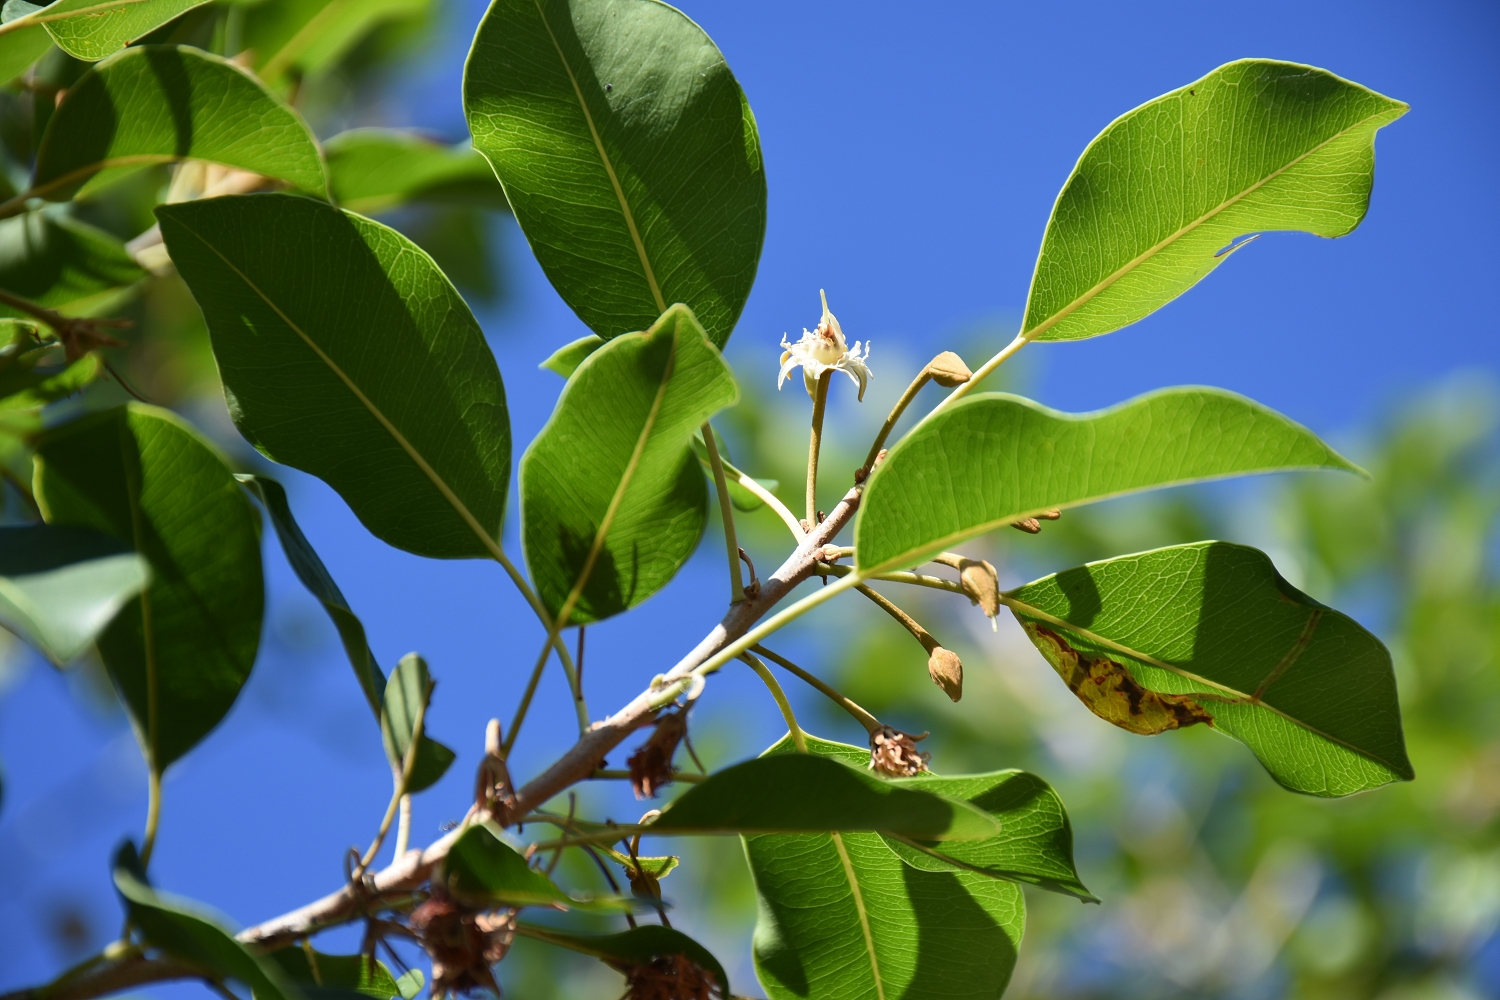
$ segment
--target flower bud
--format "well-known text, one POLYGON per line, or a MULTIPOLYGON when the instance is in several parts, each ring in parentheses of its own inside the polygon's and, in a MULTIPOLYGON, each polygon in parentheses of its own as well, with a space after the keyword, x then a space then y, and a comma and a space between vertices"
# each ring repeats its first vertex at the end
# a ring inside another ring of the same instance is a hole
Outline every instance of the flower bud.
POLYGON ((969 597, 979 605, 986 616, 993 619, 998 615, 1000 607, 998 574, 994 566, 987 561, 964 559, 960 568, 961 583, 969 597))
POLYGON ((926 770, 930 754, 917 751, 915 744, 930 735, 926 732, 916 737, 890 726, 883 726, 870 734, 871 755, 870 769, 892 777, 909 777, 926 770))
POLYGON ((936 646, 931 652, 928 664, 929 674, 934 683, 942 689, 952 701, 957 702, 962 698, 963 671, 960 659, 955 653, 941 646, 936 646))
POLYGON ((972 372, 958 355, 952 352, 943 352, 934 358, 924 369, 925 373, 941 386, 948 388, 953 388, 966 383, 972 378, 972 372))

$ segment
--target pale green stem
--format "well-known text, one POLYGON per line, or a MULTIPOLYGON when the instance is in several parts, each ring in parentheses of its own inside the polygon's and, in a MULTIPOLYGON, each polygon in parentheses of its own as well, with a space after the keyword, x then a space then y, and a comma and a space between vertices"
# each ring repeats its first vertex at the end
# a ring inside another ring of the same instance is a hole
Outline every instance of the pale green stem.
POLYGON ((725 472, 716 442, 715 434, 709 422, 705 421, 701 429, 715 484, 726 542, 731 588, 731 605, 745 600, 745 594, 732 505, 727 486, 725 472))
POLYGON ((930 374, 925 368, 910 384, 905 392, 892 409, 870 448, 861 471, 867 474, 874 464, 889 435, 907 407, 931 378, 930 374))
POLYGON ((407 793, 402 796, 400 801, 396 840, 393 853, 396 858, 402 858, 408 851, 412 811, 411 794, 407 793))
POLYGON ((535 592, 502 550, 497 545, 492 552, 493 557, 500 563, 548 632, 547 641, 557 651, 575 701, 580 734, 587 733, 590 723, 585 702, 571 656, 560 634, 561 628, 554 628, 553 620, 535 592))
POLYGON ((961 399, 996 369, 1029 342, 1029 338, 1023 333, 1017 335, 1007 346, 977 369, 969 380, 955 389, 922 418, 923 423, 937 413, 961 399))
MULTIPOLYGON (((529 709, 542 674, 552 649, 551 635, 542 648, 511 722, 507 736, 501 748, 502 755, 508 757, 529 709)), ((574 675, 570 675, 570 681, 574 680, 574 675)), ((577 694, 575 686, 575 699, 577 694)))
POLYGON ((430 682, 414 719, 410 741, 402 762, 402 766, 396 777, 395 788, 376 836, 360 861, 358 866, 350 878, 351 883, 359 883, 378 852, 394 821, 402 799, 407 795, 424 730, 425 716, 431 697, 433 686, 430 682))
POLYGON ((816 500, 816 489, 821 439, 828 389, 834 369, 829 368, 824 371, 817 382, 814 397, 806 481, 806 520, 810 530, 818 524, 816 500))
POLYGON ((726 475, 734 478, 737 483, 751 492, 777 514, 782 519, 798 542, 802 541, 806 535, 795 517, 783 502, 752 477, 737 468, 726 459, 721 459, 726 475))
POLYGON ((740 659, 748 664, 766 685, 781 712, 788 727, 789 733, 798 752, 808 753, 805 735, 797 721, 792 708, 782 689, 772 673, 763 662, 749 652, 740 654, 740 659))
POLYGON ((837 704, 863 725, 869 732, 873 733, 881 728, 881 723, 874 716, 833 687, 789 660, 762 646, 758 645, 752 647, 752 651, 772 661, 795 675, 837 704))
MULTIPOLYGON (((961 584, 938 577, 903 571, 874 574, 870 579, 923 587, 968 596, 961 584)), ((819 572, 828 575, 845 577, 854 571, 851 567, 834 564, 824 564, 819 567, 819 572)))
POLYGON ((153 765, 148 774, 148 809, 139 861, 143 870, 149 865, 158 831, 162 798, 162 775, 153 765))
POLYGON ((923 646, 924 650, 930 654, 941 645, 929 632, 897 606, 882 595, 862 584, 855 588, 899 623, 923 646))

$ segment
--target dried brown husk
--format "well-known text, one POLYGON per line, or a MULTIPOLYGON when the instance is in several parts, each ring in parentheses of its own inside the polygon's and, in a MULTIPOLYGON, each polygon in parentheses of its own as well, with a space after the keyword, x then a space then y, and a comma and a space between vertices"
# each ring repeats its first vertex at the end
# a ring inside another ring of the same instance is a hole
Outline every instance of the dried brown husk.
POLYGON ((891 726, 884 725, 870 735, 871 759, 871 769, 891 777, 911 777, 926 770, 931 754, 918 751, 915 744, 928 737, 929 733, 914 736, 891 726))
POLYGON ((672 762, 677 747, 688 733, 685 709, 659 716, 651 737, 626 760, 632 786, 637 799, 654 797, 663 786, 671 782, 677 770, 672 762))

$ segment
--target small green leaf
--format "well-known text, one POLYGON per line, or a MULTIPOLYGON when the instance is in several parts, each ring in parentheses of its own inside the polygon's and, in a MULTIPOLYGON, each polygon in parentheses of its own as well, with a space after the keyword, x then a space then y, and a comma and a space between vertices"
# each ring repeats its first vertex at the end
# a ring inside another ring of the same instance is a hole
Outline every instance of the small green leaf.
MULTIPOLYGON (((742 473, 732 465, 727 455, 724 443, 719 440, 720 460, 726 473, 726 483, 731 500, 736 509, 747 512, 759 509, 764 503, 759 496, 742 484, 739 478, 742 473)), ((695 454, 711 480, 713 473, 701 433, 693 437, 692 446, 695 454)), ((771 479, 755 479, 754 481, 772 493, 779 488, 779 480, 771 479)))
POLYGON ((314 138, 300 115, 273 96, 262 84, 226 60, 187 46, 150 45, 131 48, 93 67, 66 93, 41 140, 31 195, 62 202, 76 195, 94 175, 108 168, 175 162, 186 159, 206 160, 284 180, 302 191, 326 195, 322 159, 314 138))
POLYGON ((131 924, 151 946, 218 977, 233 979, 250 986, 258 1000, 303 1000, 300 992, 277 964, 248 950, 225 929, 221 919, 204 911, 194 903, 159 894, 146 882, 133 844, 126 842, 116 853, 113 873, 114 883, 124 902, 131 924))
POLYGON ((1359 471, 1307 429, 1242 396, 1217 389, 1190 387, 1159 390, 1107 409, 1083 414, 1066 414, 1007 393, 972 396, 932 416, 899 442, 869 481, 855 528, 858 567, 865 575, 917 565, 927 557, 969 539, 1035 514, 1163 486, 1262 472, 1317 468, 1359 471))
POLYGON ((19 635, 55 663, 64 665, 82 654, 121 608, 145 587, 150 575, 148 562, 115 537, 85 528, 41 524, 0 528, 0 625, 19 635))
POLYGON ((612 935, 582 935, 563 933, 550 928, 522 924, 518 932, 526 936, 595 957, 615 968, 624 971, 631 966, 645 965, 659 958, 675 955, 683 955, 716 977, 720 987, 719 995, 727 998, 732 996, 726 974, 717 959, 705 948, 687 935, 668 927, 647 924, 612 935))
MULTIPOLYGON (((772 1000, 806 1000, 811 997, 878 997, 947 1000, 955 996, 999 999, 1011 977, 1024 925, 1024 903, 1019 885, 969 870, 924 870, 904 862, 880 834, 866 832, 811 833, 749 836, 743 838, 760 901, 753 951, 757 975, 772 1000)), ((778 743, 761 761, 816 761, 833 764, 853 751, 868 759, 867 751, 811 738, 806 756, 778 743)), ((934 777, 885 781, 870 775, 871 782, 915 788, 934 784, 934 777)), ((964 845, 972 849, 995 838, 994 827, 987 838, 964 845)))
POLYGON ((425 977, 420 969, 411 969, 397 979, 396 984, 399 996, 405 1000, 413 1000, 425 984, 425 977))
POLYGON ((541 369, 550 370, 566 378, 570 377, 583 361, 607 341, 597 335, 590 334, 573 341, 557 350, 539 366, 541 369))
POLYGON ((293 945, 272 952, 265 958, 277 966, 285 977, 302 990, 309 1000, 318 1000, 325 996, 323 990, 337 990, 345 994, 362 994, 377 1000, 389 1000, 401 994, 398 983, 384 964, 366 955, 332 955, 314 951, 304 946, 293 945))
POLYGON ((642 901, 619 897, 577 898, 565 892, 545 874, 530 867, 525 858, 504 842, 484 824, 476 824, 469 827, 451 847, 435 879, 457 899, 474 906, 535 906, 605 912, 639 910, 645 905, 642 901))
POLYGON ((605 855, 627 870, 637 869, 659 880, 665 877, 679 866, 680 858, 676 856, 668 856, 648 857, 638 856, 633 859, 628 855, 605 845, 596 845, 595 850, 605 855))
POLYGON ((316 74, 332 67, 375 27, 384 22, 412 17, 431 7, 431 0, 270 0, 245 7, 242 46, 254 53, 256 73, 272 86, 285 87, 293 80, 316 74))
POLYGON ((748 103, 719 50, 696 24, 669 5, 648 0, 494 0, 476 35, 466 68, 463 99, 475 147, 491 161, 524 233, 553 286, 586 324, 604 339, 647 327, 673 302, 691 306, 715 345, 725 345, 753 284, 765 230, 766 186, 756 125, 748 103))
MULTIPOLYGON (((425 661, 416 653, 409 653, 401 659, 385 686, 381 722, 382 738, 388 757, 396 768, 401 768, 414 731, 417 714, 430 694, 432 684, 425 661)), ((454 760, 455 754, 447 747, 423 735, 407 791, 412 793, 424 790, 437 782, 454 760)))
POLYGON ((371 215, 415 201, 454 201, 470 209, 484 207, 501 210, 509 208, 501 188, 487 161, 467 143, 451 146, 439 143, 415 133, 391 129, 363 128, 340 133, 325 141, 324 149, 333 197, 343 208, 371 215))
POLYGON ((568 622, 578 624, 600 620, 639 604, 666 584, 691 555, 705 529, 707 494, 704 479, 689 448, 693 432, 715 412, 738 401, 738 389, 729 368, 686 306, 676 305, 645 332, 618 337, 591 354, 570 378, 550 419, 523 456, 520 467, 523 538, 527 562, 542 600, 554 616, 578 593, 568 622))
MULTIPOLYGON (((146 275, 118 239, 89 225, 48 210, 43 210, 0 221, 0 288, 68 315, 89 315, 119 300, 121 291, 137 282, 146 275)), ((22 316, 20 311, 0 303, 0 316, 22 316)))
POLYGON ((1226 64, 1194 83, 1156 99, 1116 119, 1087 147, 1057 200, 1044 237, 1025 312, 1022 336, 1037 340, 1072 340, 1105 334, 1139 320, 1186 291, 1226 259, 1238 236, 1272 230, 1301 230, 1332 238, 1350 233, 1364 217, 1373 185, 1375 131, 1403 115, 1409 107, 1320 69, 1294 63, 1249 59, 1226 64))
POLYGON ((36 328, 30 321, 0 318, 0 335, 9 331, 11 342, 0 348, 0 410, 35 410, 80 390, 100 376, 103 369, 97 354, 91 353, 62 368, 43 366, 41 362, 60 358, 61 352, 55 344, 42 345, 36 336, 36 328))
POLYGON ((75 58, 86 61, 98 61, 116 52, 191 9, 202 5, 209 0, 59 0, 30 16, 32 20, 44 24, 53 41, 64 51, 75 58))
POLYGON ((8 83, 23 74, 41 58, 52 46, 52 38, 43 25, 33 22, 0 35, 0 82, 8 83))
MULTIPOLYGON (((428 681, 425 664, 415 657, 418 667, 412 667, 389 683, 369 648, 365 630, 292 515, 284 488, 273 479, 255 475, 235 476, 262 502, 291 566, 303 585, 320 601, 338 631, 347 656, 374 715, 381 724, 382 740, 393 769, 401 769, 417 709, 407 696, 420 697, 428 681), (387 718, 399 719, 406 735, 393 737, 387 718)), ((424 735, 408 792, 419 792, 437 781, 455 757, 450 749, 424 735)))
POLYGON ((320 477, 334 487, 373 534, 398 548, 436 558, 492 557, 498 553, 510 472, 510 432, 503 385, 493 355, 468 307, 424 251, 388 227, 306 198, 280 193, 201 200, 156 208, 173 261, 204 311, 232 416, 241 432, 266 456, 320 477), (338 282, 308 281, 312 274, 337 274, 338 282))
POLYGON ((984 840, 998 835, 1001 825, 987 813, 967 803, 928 792, 924 781, 916 780, 883 780, 867 770, 830 756, 773 753, 716 772, 675 799, 650 826, 652 834, 789 833, 812 831, 884 831, 926 841, 984 840))
POLYGON ((119 613, 98 640, 101 655, 135 722, 149 766, 159 773, 207 735, 228 712, 252 669, 260 637, 264 599, 258 517, 223 460, 193 428, 170 412, 139 403, 88 416, 45 433, 36 446, 36 496, 48 523, 96 528, 125 542, 149 561, 152 579, 148 587, 119 613))
POLYGON ((1199 542, 1096 562, 1044 578, 1010 593, 1010 606, 1039 649, 1092 710, 1119 726, 1144 735, 1201 721, 1247 744, 1276 780, 1291 790, 1322 796, 1341 796, 1415 776, 1405 750, 1391 656, 1380 641, 1346 616, 1305 596, 1281 578, 1268 558, 1258 550, 1223 542, 1199 542))

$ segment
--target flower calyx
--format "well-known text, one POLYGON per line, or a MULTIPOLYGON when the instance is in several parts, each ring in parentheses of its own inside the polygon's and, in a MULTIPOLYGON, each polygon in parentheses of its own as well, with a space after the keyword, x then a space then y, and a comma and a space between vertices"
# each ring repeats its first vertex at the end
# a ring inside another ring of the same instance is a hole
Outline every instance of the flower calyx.
POLYGON ((437 998, 470 993, 483 989, 499 995, 500 990, 491 967, 504 959, 515 937, 515 916, 513 911, 497 912, 474 911, 457 902, 438 883, 432 883, 432 895, 413 910, 408 924, 428 954, 432 964, 432 997, 437 998))
POLYGON ((911 777, 926 770, 932 754, 917 751, 915 744, 929 736, 928 731, 916 736, 887 725, 882 725, 879 729, 873 730, 870 735, 871 758, 870 769, 890 777, 911 777))
POLYGON ((819 379, 828 370, 843 371, 858 385, 858 397, 861 401, 872 375, 867 363, 870 345, 856 341, 852 349, 848 346, 839 323, 827 306, 826 293, 820 290, 823 308, 819 324, 813 332, 805 329, 800 340, 792 344, 783 335, 778 390, 794 368, 802 367, 804 382, 810 397, 815 396, 819 379))
POLYGON ((659 715, 652 734, 627 760, 631 783, 637 800, 654 797, 662 787, 672 781, 677 770, 672 762, 677 747, 687 735, 686 708, 659 715))

